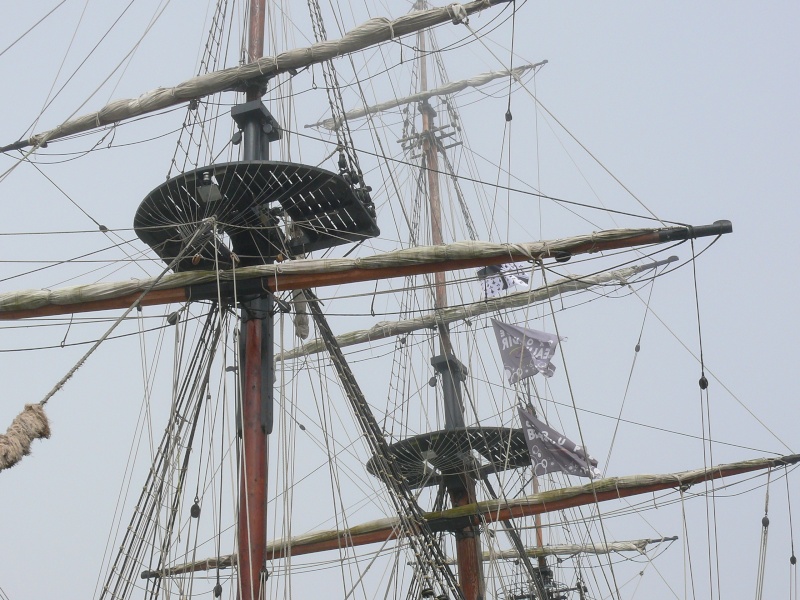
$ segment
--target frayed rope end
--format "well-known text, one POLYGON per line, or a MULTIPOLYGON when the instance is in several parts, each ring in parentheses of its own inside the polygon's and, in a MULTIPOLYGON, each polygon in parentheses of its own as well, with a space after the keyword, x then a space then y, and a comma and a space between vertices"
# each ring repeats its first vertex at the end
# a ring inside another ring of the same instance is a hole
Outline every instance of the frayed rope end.
POLYGON ((25 456, 29 454, 32 440, 49 438, 51 433, 48 421, 42 405, 38 404, 27 404, 25 408, 14 420, 5 435, 0 435, 0 471, 4 470, 13 466, 25 456))

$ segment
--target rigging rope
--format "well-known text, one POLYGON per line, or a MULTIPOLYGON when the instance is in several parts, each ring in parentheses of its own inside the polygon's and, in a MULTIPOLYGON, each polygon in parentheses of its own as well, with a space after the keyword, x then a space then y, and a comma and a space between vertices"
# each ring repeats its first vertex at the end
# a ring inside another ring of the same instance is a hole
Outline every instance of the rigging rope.
MULTIPOLYGON (((342 175, 347 175, 353 185, 360 184, 363 188, 363 174, 359 164, 348 122, 345 115, 344 104, 338 79, 337 72, 332 59, 321 62, 321 66, 332 117, 343 125, 336 131, 337 145, 340 153, 338 166, 342 175)), ((327 34, 318 0, 307 0, 316 42, 318 43, 327 41, 327 34)))
POLYGON ((765 571, 765 565, 767 550, 769 519, 768 515, 769 495, 769 484, 772 472, 772 469, 769 469, 767 475, 767 482, 765 496, 765 502, 764 515, 761 521, 762 525, 761 541, 759 550, 758 567, 756 586, 755 600, 762 600, 763 596, 763 591, 765 571))
POLYGON ((464 599, 439 544, 426 520, 392 454, 381 430, 327 322, 316 297, 308 290, 304 290, 308 306, 345 390, 363 434, 374 456, 377 474, 389 490, 391 500, 400 519, 403 531, 409 541, 427 588, 434 588, 454 599, 464 599))
MULTIPOLYGON (((559 345, 559 349, 561 354, 567 385, 573 409, 575 416, 581 444, 584 454, 584 459, 589 465, 589 457, 586 449, 586 445, 581 427, 576 404, 563 347, 563 345, 559 345)), ((594 478, 591 482, 593 494, 595 495, 595 506, 604 543, 607 545, 608 541, 594 485, 594 478)), ((612 592, 616 592, 617 600, 621 599, 619 588, 616 579, 616 574, 609 557, 609 565, 613 587, 612 592)), ((553 306, 553 302, 552 298, 548 298, 550 305, 550 312, 553 320, 556 336, 561 337, 559 331, 557 319, 555 317, 556 312, 553 306)), ((542 279, 545 285, 547 284, 546 270, 544 266, 544 262, 540 259, 538 262, 542 275, 542 279)))
MULTIPOLYGON (((152 465, 115 559, 108 571, 107 578, 99 599, 108 597, 116 600, 129 597, 140 570, 145 560, 145 554, 150 548, 150 563, 156 562, 159 570, 165 562, 186 472, 186 461, 191 451, 191 440, 205 393, 208 387, 208 374, 219 342, 221 329, 217 319, 218 311, 212 306, 181 381, 176 382, 176 393, 169 421, 165 428, 152 465), (183 466, 178 468, 178 482, 174 489, 168 479, 168 470, 176 449, 185 448, 183 466), (174 495, 168 513, 165 531, 160 530, 159 512, 164 494, 170 492, 174 495), (164 537, 160 543, 152 539, 160 532, 164 537), (191 429, 188 441, 184 439, 188 425, 191 429)), ((161 586, 160 582, 147 582, 148 593, 155 598, 161 586)))
MULTIPOLYGON (((700 393, 701 420, 703 440, 703 454, 704 466, 708 466, 706 459, 706 449, 708 453, 708 462, 712 467, 714 463, 711 426, 710 401, 708 390, 708 380, 705 374, 698 286, 694 240, 690 240, 692 255, 692 270, 697 323, 701 373, 699 381, 700 393), (708 431, 708 445, 704 442, 708 431)), ((713 546, 717 585, 717 596, 721 593, 718 538, 716 512, 716 482, 710 481, 711 510, 709 512, 709 496, 708 492, 709 482, 705 482, 706 492, 705 498, 706 508, 706 524, 708 548, 709 572, 709 584, 710 598, 714 597, 713 574, 711 567, 712 561, 711 527, 713 518, 714 542, 713 546)))
POLYGON ((789 491, 788 472, 788 467, 785 474, 785 479, 787 491, 787 505, 789 520, 789 528, 791 551, 789 562, 790 562, 789 585, 789 596, 790 600, 797 600, 797 561, 794 548, 793 529, 793 525, 791 507, 791 496, 789 491))
MULTIPOLYGON (((167 175, 167 179, 171 176, 173 167, 178 167, 181 173, 187 168, 187 162, 192 161, 195 168, 200 166, 200 155, 205 141, 208 154, 212 152, 212 144, 215 136, 217 120, 222 104, 210 97, 210 99, 194 100, 187 105, 185 117, 167 175), (214 129, 208 134, 205 128, 205 122, 210 122, 214 129), (178 154, 182 150, 183 165, 178 165, 178 154), (196 154, 194 158, 190 156, 191 146, 195 146, 196 154), (215 118, 209 118, 209 111, 215 112, 215 118), (199 136, 194 132, 199 128, 199 136)), ((228 5, 228 0, 218 0, 211 22, 207 39, 200 62, 197 76, 203 75, 218 67, 225 30, 228 5)))
POLYGON ((27 29, 25 32, 20 35, 0 52, 0 57, 4 54, 21 40, 59 8, 67 1, 63 0, 53 8, 27 29))
POLYGON ((32 441, 36 439, 46 439, 50 437, 49 425, 43 409, 45 404, 58 392, 96 350, 141 302, 144 298, 158 283, 193 247, 195 241, 215 225, 213 217, 202 221, 176 258, 153 280, 134 302, 91 347, 38 404, 29 404, 14 420, 6 433, 0 436, 0 472, 16 464, 25 456, 29 454, 32 441))
POLYGON ((655 284, 655 276, 650 283, 650 288, 640 329, 636 344, 634 348, 634 354, 627 380, 615 426, 604 467, 603 473, 604 477, 608 471, 611 456, 614 446, 626 401, 629 393, 634 370, 641 347, 641 342, 644 329, 651 302, 655 284))

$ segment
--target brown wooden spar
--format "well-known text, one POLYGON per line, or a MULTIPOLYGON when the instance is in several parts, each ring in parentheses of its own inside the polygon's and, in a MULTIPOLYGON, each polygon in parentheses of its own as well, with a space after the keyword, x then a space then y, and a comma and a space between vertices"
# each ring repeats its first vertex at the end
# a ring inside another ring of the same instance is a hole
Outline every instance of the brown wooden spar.
MULTIPOLYGON (((239 295, 329 286, 446 271, 474 268, 497 264, 554 258, 560 260, 579 254, 727 234, 732 231, 731 221, 722 220, 705 226, 681 226, 657 229, 611 230, 566 239, 517 244, 459 243, 436 247, 401 250, 358 259, 337 259, 301 260, 236 270, 239 295), (398 259, 396 263, 387 266, 394 257, 398 259)), ((81 286, 71 295, 64 290, 0 293, 0 321, 126 308, 132 305, 147 288, 146 282, 136 285, 126 282, 129 289, 114 292, 115 283, 81 286), (27 294, 38 295, 35 299, 29 300, 22 298, 27 294)), ((217 298, 216 274, 208 271, 165 276, 157 289, 148 292, 139 304, 149 306, 217 298)), ((228 284, 234 273, 220 272, 223 299, 233 297, 233 287, 228 284)))
MULTIPOLYGON (((466 523, 487 523, 542 514, 590 504, 671 489, 686 489, 699 483, 761 470, 787 467, 800 462, 800 454, 779 457, 755 459, 676 473, 604 478, 585 485, 558 489, 513 499, 487 500, 443 511, 424 513, 433 531, 446 531, 461 527, 466 523)), ((275 540, 268 544, 267 556, 272 560, 331 550, 337 550, 345 546, 357 546, 397 539, 400 529, 400 518, 388 518, 361 524, 347 529, 313 532, 294 537, 290 540, 275 540)), ((230 565, 230 557, 220 557, 219 561, 210 559, 175 566, 160 572, 147 571, 141 574, 143 578, 172 575, 230 565)))
MULTIPOLYGON (((596 501, 600 502, 679 487, 687 487, 702 482, 749 472, 788 465, 800 461, 800 454, 773 459, 763 459, 730 464, 676 474, 607 478, 590 484, 545 492, 517 499, 485 501, 426 515, 434 530, 448 530, 460 522, 494 522, 510 518, 517 518, 561 510, 594 503, 596 493, 596 501)), ((355 546, 393 539, 397 532, 395 527, 381 524, 373 529, 362 526, 360 532, 343 531, 326 536, 330 539, 319 539, 296 543, 291 546, 291 555, 298 555, 336 549, 343 545, 355 546)), ((282 558, 287 554, 285 548, 272 548, 271 559, 282 558)))
MULTIPOLYGON (((423 155, 425 159, 424 167, 427 173, 428 184, 427 188, 430 211, 431 238, 433 245, 444 245, 443 234, 439 180, 438 149, 438 143, 433 130, 433 120, 436 114, 435 109, 426 101, 422 101, 419 106, 422 119, 422 129, 421 138, 423 155)), ((420 55, 420 88, 424 92, 427 88, 426 31, 421 31, 418 35, 418 43, 420 55)), ((445 308, 447 304, 447 296, 445 271, 437 271, 435 275, 436 308, 445 308)), ((443 345, 448 343, 445 339, 441 339, 443 345)))

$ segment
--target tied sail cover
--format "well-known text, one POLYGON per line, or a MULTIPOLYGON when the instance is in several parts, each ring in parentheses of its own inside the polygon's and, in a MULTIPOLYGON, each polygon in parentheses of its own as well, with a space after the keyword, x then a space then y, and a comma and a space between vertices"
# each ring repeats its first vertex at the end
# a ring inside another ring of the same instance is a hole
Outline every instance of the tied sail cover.
POLYGON ((507 263, 505 264, 488 266, 478 270, 477 275, 483 286, 485 298, 492 298, 499 297, 503 292, 516 287, 529 288, 529 276, 526 270, 515 263, 507 263))
POLYGON ((548 473, 562 471, 569 475, 584 477, 600 477, 601 473, 597 470, 598 461, 589 455, 582 446, 574 443, 565 436, 559 433, 520 407, 518 410, 535 475, 539 476, 548 473))
POLYGON ((552 377, 556 368, 550 361, 554 354, 560 338, 556 335, 508 324, 492 319, 492 321, 505 370, 506 377, 511 384, 540 373, 547 377, 552 377))

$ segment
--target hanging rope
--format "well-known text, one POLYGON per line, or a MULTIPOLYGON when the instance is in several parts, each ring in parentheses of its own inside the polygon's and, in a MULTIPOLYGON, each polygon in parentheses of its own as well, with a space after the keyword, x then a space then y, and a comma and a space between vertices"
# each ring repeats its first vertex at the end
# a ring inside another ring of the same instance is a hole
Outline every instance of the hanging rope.
POLYGON ((763 594, 763 589, 765 573, 765 565, 767 550, 767 545, 769 521, 768 515, 769 495, 769 485, 772 469, 769 469, 765 497, 765 506, 764 515, 762 519, 762 531, 758 562, 758 568, 756 588, 755 600, 762 600, 763 594))
MULTIPOLYGON (((692 270, 696 311, 701 375, 698 383, 700 390, 701 423, 703 439, 703 453, 704 467, 708 468, 714 464, 711 422, 710 399, 708 389, 708 380, 706 376, 703 349, 701 319, 696 263, 697 256, 695 251, 694 240, 690 240, 692 252, 692 270)), ((709 570, 709 585, 710 597, 714 596, 714 570, 716 575, 717 591, 718 596, 721 589, 718 538, 716 510, 716 482, 705 482, 706 526, 709 570), (713 551, 714 569, 712 568, 712 547, 713 551), (712 523, 713 525, 713 546, 712 543, 712 523), (709 506, 709 495, 711 500, 709 506)))
POLYGON ((794 548, 793 529, 793 524, 791 508, 791 497, 789 489, 788 474, 788 469, 787 467, 784 479, 785 479, 787 492, 787 505, 789 520, 789 528, 791 549, 791 553, 789 561, 790 565, 789 566, 790 571, 789 576, 789 596, 790 600, 797 600, 798 595, 797 584, 797 561, 794 548))
POLYGON ((153 290, 160 281, 193 247, 195 241, 215 225, 214 217, 202 221, 190 239, 178 255, 140 295, 136 300, 111 326, 38 404, 29 404, 14 420, 5 435, 0 435, 0 472, 17 464, 24 456, 29 455, 32 442, 36 439, 46 439, 50 437, 50 429, 43 407, 54 394, 58 392, 96 350, 142 301, 147 294, 153 290))

